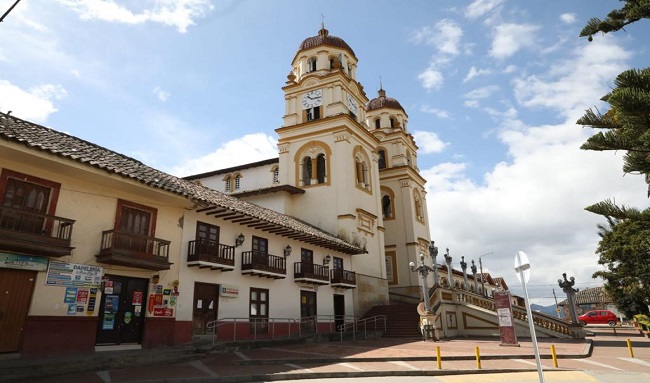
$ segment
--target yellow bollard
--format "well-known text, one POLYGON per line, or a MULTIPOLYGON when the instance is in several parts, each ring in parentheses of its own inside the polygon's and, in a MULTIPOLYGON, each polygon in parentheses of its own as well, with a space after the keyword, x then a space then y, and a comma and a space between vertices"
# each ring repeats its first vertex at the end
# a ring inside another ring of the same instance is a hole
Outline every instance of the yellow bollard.
POLYGON ((552 357, 553 363, 555 368, 558 368, 558 364, 556 352, 554 344, 550 346, 552 357))
POLYGON ((436 347, 437 365, 438 369, 442 369, 442 364, 441 357, 440 346, 438 346, 436 347))
POLYGON ((481 369, 481 365, 480 356, 479 348, 477 345, 475 348, 476 357, 477 367, 479 369, 481 369))
POLYGON ((634 355, 631 342, 629 338, 627 340, 627 345, 630 357, 633 358, 634 358, 634 355))

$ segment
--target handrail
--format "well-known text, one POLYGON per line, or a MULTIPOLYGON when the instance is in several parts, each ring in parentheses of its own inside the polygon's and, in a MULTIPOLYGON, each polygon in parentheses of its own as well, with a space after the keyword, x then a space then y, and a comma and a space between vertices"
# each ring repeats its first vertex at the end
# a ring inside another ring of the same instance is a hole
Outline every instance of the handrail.
POLYGON ((364 340, 367 339, 367 335, 368 323, 373 322, 375 334, 377 334, 377 322, 381 320, 384 325, 383 331, 386 332, 387 320, 387 315, 378 315, 375 316, 354 321, 350 324, 346 323, 337 327, 337 329, 340 333, 340 340, 342 343, 344 332, 352 326, 353 340, 356 341, 356 334, 359 328, 363 325, 364 333, 364 340))
POLYGON ((104 231, 102 233, 101 251, 106 251, 113 248, 129 250, 138 252, 149 255, 161 257, 167 259, 169 255, 169 246, 171 241, 149 236, 140 235, 112 229, 104 231))
POLYGON ((188 242, 188 261, 198 261, 204 258, 209 261, 235 266, 235 257, 234 246, 222 244, 214 241, 208 241, 204 239, 196 239, 188 242))
POLYGON ((237 327, 238 321, 242 324, 254 324, 253 329, 254 340, 257 340, 257 334, 258 324, 271 324, 271 339, 275 339, 275 324, 279 322, 288 324, 288 338, 291 339, 291 331, 292 325, 298 328, 299 339, 302 337, 300 325, 294 318, 261 318, 239 317, 231 317, 227 318, 222 318, 206 323, 206 329, 212 330, 212 344, 214 346, 218 336, 217 328, 230 323, 233 323, 233 341, 236 341, 237 337, 237 327))
POLYGON ((0 229, 53 238, 65 241, 69 243, 71 238, 72 228, 76 220, 46 214, 38 213, 29 210, 12 208, 7 206, 0 206, 0 229))
MULTIPOLYGON (((315 333, 319 333, 318 327, 318 323, 322 323, 324 322, 329 323, 330 332, 332 332, 332 325, 336 323, 337 320, 341 320, 345 323, 351 322, 358 320, 358 317, 354 315, 332 315, 322 314, 318 315, 306 317, 300 317, 300 324, 314 323, 315 333)), ((341 325, 337 326, 340 327, 341 325)))

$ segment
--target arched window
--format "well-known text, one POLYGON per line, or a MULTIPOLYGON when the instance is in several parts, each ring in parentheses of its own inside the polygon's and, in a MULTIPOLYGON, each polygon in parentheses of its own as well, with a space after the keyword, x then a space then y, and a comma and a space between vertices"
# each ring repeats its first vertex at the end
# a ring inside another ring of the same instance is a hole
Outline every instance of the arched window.
POLYGON ((414 202, 414 206, 416 218, 419 221, 423 223, 424 221, 424 215, 423 208, 422 199, 419 192, 415 189, 413 193, 414 202))
POLYGON ((234 190, 239 190, 241 187, 241 181, 242 175, 240 174, 235 174, 234 177, 234 190))
POLYGON ((375 127, 375 129, 380 129, 381 125, 381 123, 380 118, 376 118, 374 121, 375 127))
POLYGON ((379 157, 378 160, 378 167, 379 169, 383 169, 387 167, 386 156, 386 150, 384 149, 379 149, 378 152, 379 157))
POLYGON ((316 67, 317 60, 315 57, 311 57, 308 61, 308 72, 311 72, 316 71, 317 65, 316 67))
POLYGON ((272 176, 272 180, 273 184, 275 184, 279 183, 279 166, 276 165, 271 168, 272 176))
POLYGON ((304 157, 302 161, 302 177, 303 185, 310 185, 312 176, 312 162, 310 157, 304 157))
POLYGON ((456 288, 460 288, 461 286, 459 281, 455 281, 454 286, 456 288))
POLYGON ((223 180, 224 182, 224 188, 225 192, 231 192, 232 190, 232 179, 231 175, 226 175, 223 180))
POLYGON ((442 277, 441 280, 441 286, 444 287, 449 287, 449 283, 447 279, 448 278, 442 277))
POLYGON ((357 146, 354 151, 355 173, 356 177, 356 181, 357 187, 368 190, 372 189, 371 188, 371 183, 369 169, 369 158, 364 150, 359 146, 357 146))
POLYGON ((390 126, 391 128, 395 128, 396 124, 396 121, 394 117, 390 117, 390 126))
POLYGON ((298 149, 297 153, 294 159, 296 166, 296 184, 300 186, 305 186, 329 183, 328 179, 330 170, 328 161, 331 151, 325 143, 320 141, 311 141, 298 149))
POLYGON ((390 220, 395 219, 395 196, 391 188, 383 186, 381 188, 382 217, 383 215, 384 220, 390 220))

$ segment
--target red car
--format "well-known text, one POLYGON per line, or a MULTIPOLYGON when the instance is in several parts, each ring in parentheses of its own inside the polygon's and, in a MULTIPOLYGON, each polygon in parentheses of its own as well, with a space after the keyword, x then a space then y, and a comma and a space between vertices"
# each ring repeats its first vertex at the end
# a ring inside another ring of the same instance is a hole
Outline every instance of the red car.
POLYGON ((593 324, 607 324, 611 326, 617 325, 618 319, 615 314, 608 310, 592 310, 578 317, 578 323, 582 325, 593 324))

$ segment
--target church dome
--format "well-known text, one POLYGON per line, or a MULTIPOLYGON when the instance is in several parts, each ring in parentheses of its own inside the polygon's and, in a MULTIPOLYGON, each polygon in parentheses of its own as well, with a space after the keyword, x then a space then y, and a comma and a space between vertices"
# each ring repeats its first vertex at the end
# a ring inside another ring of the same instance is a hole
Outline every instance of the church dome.
POLYGON ((306 50, 323 45, 327 45, 335 47, 342 48, 349 51, 352 55, 356 57, 351 47, 342 39, 338 37, 330 35, 328 30, 322 27, 319 31, 317 36, 310 37, 304 40, 300 45, 298 51, 306 50))
POLYGON ((378 90, 379 97, 370 100, 368 104, 367 111, 370 111, 378 109, 385 108, 399 109, 403 111, 405 110, 401 105, 396 99, 386 96, 386 91, 380 88, 379 92, 378 90))

